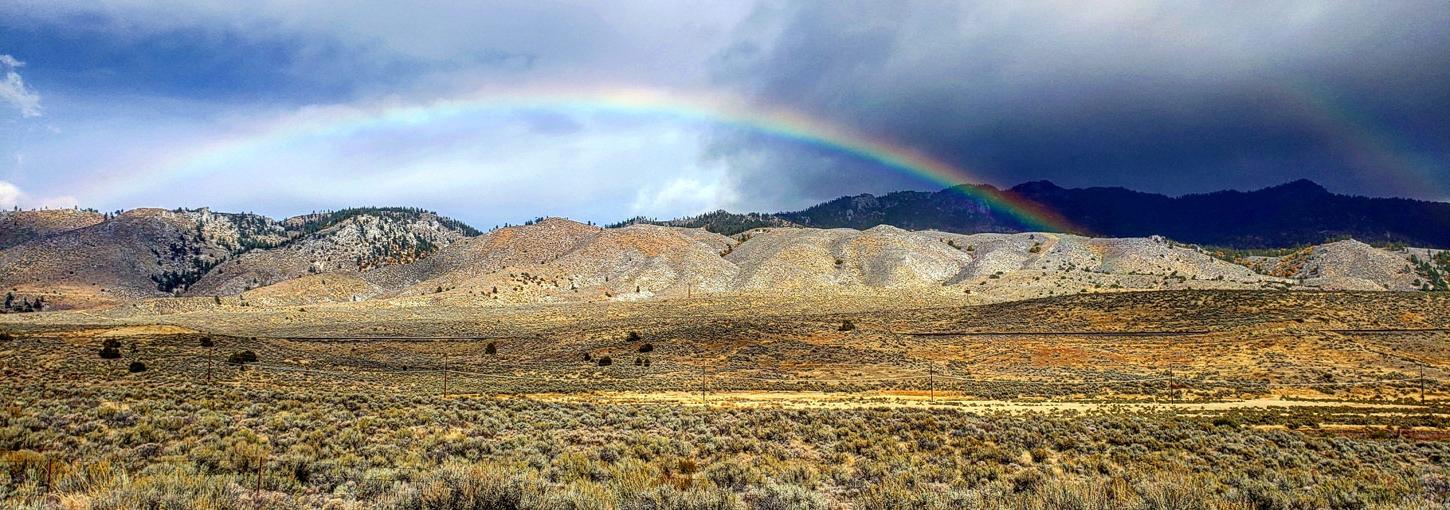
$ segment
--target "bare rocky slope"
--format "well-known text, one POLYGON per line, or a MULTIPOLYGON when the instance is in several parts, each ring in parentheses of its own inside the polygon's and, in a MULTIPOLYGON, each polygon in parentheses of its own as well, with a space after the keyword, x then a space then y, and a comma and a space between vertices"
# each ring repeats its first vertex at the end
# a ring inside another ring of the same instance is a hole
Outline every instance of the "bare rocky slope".
POLYGON ((406 210, 376 210, 342 215, 313 215, 291 218, 281 223, 291 236, 284 244, 268 249, 251 250, 228 259, 209 271, 186 291, 191 295, 231 295, 312 274, 344 272, 363 272, 382 267, 416 262, 465 237, 467 233, 446 223, 444 219, 430 212, 406 210))
POLYGON ((668 298, 711 293, 904 293, 954 296, 981 303, 1080 293, 1173 289, 1445 290, 1450 254, 1437 249, 1379 248, 1351 240, 1273 252, 1231 253, 1178 243, 1159 237, 1097 238, 1055 233, 963 234, 929 230, 911 231, 884 225, 866 229, 818 229, 793 226, 758 228, 727 236, 696 228, 640 224, 608 229, 557 218, 480 234, 436 214, 410 209, 360 209, 274 221, 260 216, 149 209, 130 211, 95 224, 36 238, 0 252, 0 283, 25 298, 43 295, 52 307, 88 307, 177 294, 196 297, 185 306, 288 305, 373 300, 406 306, 433 302, 487 304, 668 298))
POLYGON ((97 224, 104 220, 104 215, 95 211, 74 209, 61 209, 57 210, 32 210, 0 211, 0 250, 58 234, 97 224))

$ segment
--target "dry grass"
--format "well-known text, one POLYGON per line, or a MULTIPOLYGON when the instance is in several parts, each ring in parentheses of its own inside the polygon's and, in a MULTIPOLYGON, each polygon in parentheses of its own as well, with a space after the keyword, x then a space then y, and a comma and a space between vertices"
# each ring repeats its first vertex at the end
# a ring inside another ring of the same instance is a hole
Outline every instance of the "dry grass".
POLYGON ((1175 292, 1084 296, 976 307, 927 302, 884 303, 880 296, 772 302, 764 298, 669 300, 652 303, 501 307, 257 308, 171 314, 43 314, 5 318, 14 338, 0 342, 0 506, 11 508, 1436 508, 1450 503, 1450 412, 1444 405, 1447 362, 1447 298, 1420 294, 1175 292), (254 350, 261 362, 243 369, 218 361, 239 350, 254 350), (105 338, 121 340, 122 360, 101 360, 96 352, 105 338), (1417 403, 1420 369, 1426 373, 1428 406, 1417 403), (695 403, 703 367, 710 406, 695 403), (1423 328, 1403 335, 1345 330, 1423 328), (615 359, 607 368, 583 360, 583 353, 615 359), (388 335, 462 337, 420 340, 376 338, 388 335), (148 371, 126 373, 131 360, 145 361, 148 371))

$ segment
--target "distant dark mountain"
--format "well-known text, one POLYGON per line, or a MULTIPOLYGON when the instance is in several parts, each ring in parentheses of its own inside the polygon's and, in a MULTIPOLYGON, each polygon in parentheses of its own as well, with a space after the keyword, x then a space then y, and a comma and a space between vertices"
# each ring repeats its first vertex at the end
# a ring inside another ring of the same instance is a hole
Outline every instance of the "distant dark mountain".
MULTIPOLYGON (((1028 182, 1003 191, 989 186, 964 185, 935 192, 895 192, 880 196, 866 194, 835 199, 800 211, 772 214, 735 215, 752 221, 708 222, 698 225, 680 220, 657 223, 681 226, 699 226, 728 235, 777 219, 782 223, 821 228, 844 227, 862 229, 884 224, 915 230, 932 229, 961 233, 1037 231, 1040 227, 1025 224, 980 196, 1033 202, 1060 215, 1074 225, 1073 232, 1097 236, 1130 237, 1160 235, 1183 242, 1238 248, 1265 248, 1314 244, 1349 237, 1376 244, 1395 243, 1432 247, 1450 247, 1450 203, 1391 198, 1372 198, 1334 194, 1312 181, 1301 180, 1250 192, 1228 191, 1173 197, 1115 187, 1067 189, 1046 181, 1028 182)), ((731 213, 711 213, 720 218, 731 213)))
POLYGON ((993 209, 986 201, 963 191, 999 195, 1003 193, 989 186, 981 186, 974 189, 963 186, 935 192, 906 191, 889 193, 880 197, 868 194, 838 198, 800 211, 775 214, 788 222, 810 227, 825 228, 841 227, 863 229, 885 224, 911 230, 935 229, 966 233, 977 232, 1016 232, 1026 230, 1027 226, 998 210, 993 209))
POLYGON ((1450 203, 1391 198, 1372 198, 1334 194, 1312 181, 1300 180, 1251 192, 1229 191, 1171 197, 1116 188, 1064 189, 1043 181, 1016 186, 1009 191, 1050 208, 1095 235, 1132 237, 1156 234, 1184 242, 1242 248, 1278 247, 1313 244, 1348 237, 1371 243, 1403 243, 1417 246, 1450 247, 1450 203))
POLYGON ((703 228, 708 231, 730 235, 758 228, 790 226, 797 226, 777 215, 757 213, 732 213, 722 210, 671 220, 659 220, 640 216, 606 226, 611 229, 637 224, 643 224, 690 228, 703 228))

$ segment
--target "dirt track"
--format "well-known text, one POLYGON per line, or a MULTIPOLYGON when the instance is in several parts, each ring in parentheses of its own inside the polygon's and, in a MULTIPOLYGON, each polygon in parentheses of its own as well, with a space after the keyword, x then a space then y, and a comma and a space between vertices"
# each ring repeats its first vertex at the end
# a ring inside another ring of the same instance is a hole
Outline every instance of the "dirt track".
POLYGON ((546 401, 591 402, 688 405, 697 406, 809 408, 948 408, 987 412, 1034 412, 1111 410, 1118 411, 1222 411, 1238 409, 1258 409, 1300 407, 1337 407, 1384 411, 1411 412, 1424 406, 1409 404, 1382 404, 1335 400, 1287 400, 1272 398, 1230 401, 1184 402, 1125 401, 1113 402, 980 400, 966 396, 939 394, 935 397, 921 391, 856 393, 768 391, 764 392, 734 391, 730 392, 708 392, 704 396, 699 392, 650 392, 546 393, 524 394, 515 397, 546 401))

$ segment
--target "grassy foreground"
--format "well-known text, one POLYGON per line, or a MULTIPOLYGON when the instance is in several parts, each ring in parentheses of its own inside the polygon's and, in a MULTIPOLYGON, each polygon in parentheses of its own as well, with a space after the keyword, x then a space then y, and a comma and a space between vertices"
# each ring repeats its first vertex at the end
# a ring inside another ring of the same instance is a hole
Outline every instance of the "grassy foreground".
POLYGON ((1316 427, 1329 410, 1270 410, 1189 416, 1150 412, 971 414, 950 410, 908 409, 797 410, 546 403, 523 399, 463 398, 211 388, 199 383, 160 389, 117 383, 8 388, 0 421, 0 506, 7 508, 477 508, 722 508, 1441 508, 1450 503, 1450 443, 1417 437, 1418 425, 1444 426, 1444 417, 1366 416, 1356 428, 1316 427))

